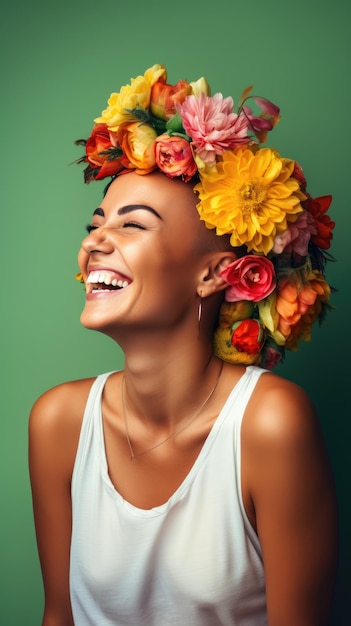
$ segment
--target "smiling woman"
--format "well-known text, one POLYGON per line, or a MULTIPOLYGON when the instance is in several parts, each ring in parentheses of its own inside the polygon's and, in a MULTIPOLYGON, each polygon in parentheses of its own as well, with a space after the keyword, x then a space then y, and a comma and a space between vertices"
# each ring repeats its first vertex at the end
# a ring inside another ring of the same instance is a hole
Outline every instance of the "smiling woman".
POLYGON ((125 369, 57 386, 36 401, 30 417, 30 466, 36 529, 45 590, 44 626, 176 625, 319 626, 327 623, 334 578, 336 555, 336 510, 333 480, 313 404, 302 389, 269 371, 287 351, 310 337, 312 325, 327 310, 331 290, 325 278, 325 262, 334 224, 325 214, 331 199, 311 199, 300 165, 260 145, 278 120, 280 109, 262 97, 254 100, 263 113, 256 116, 246 102, 251 90, 245 90, 236 113, 231 98, 211 94, 205 79, 168 85, 165 67, 156 64, 113 96, 85 142, 85 182, 112 176, 101 204, 94 212, 78 258, 86 295, 80 322, 86 327, 105 333, 123 348, 125 369))

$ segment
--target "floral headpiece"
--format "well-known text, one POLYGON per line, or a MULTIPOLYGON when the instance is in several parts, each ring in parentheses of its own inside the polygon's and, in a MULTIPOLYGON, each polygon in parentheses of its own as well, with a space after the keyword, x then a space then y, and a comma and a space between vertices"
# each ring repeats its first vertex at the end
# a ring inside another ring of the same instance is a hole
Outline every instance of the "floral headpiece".
POLYGON ((233 99, 217 93, 211 97, 208 82, 203 78, 191 83, 181 79, 176 85, 167 84, 167 69, 158 63, 110 96, 107 107, 96 120, 88 140, 77 140, 76 145, 85 145, 85 155, 77 162, 86 164, 84 171, 85 183, 110 177, 132 170, 139 174, 147 174, 158 169, 169 177, 195 182, 194 190, 200 199, 197 208, 201 220, 219 236, 227 234, 233 247, 240 248, 240 256, 221 273, 228 284, 219 317, 219 325, 214 336, 215 353, 225 361, 250 364, 255 363, 271 370, 284 355, 285 349, 296 350, 299 340, 310 341, 313 322, 324 319, 332 289, 326 281, 324 270, 335 224, 326 213, 331 202, 331 195, 312 198, 306 189, 307 185, 301 166, 294 160, 282 157, 275 149, 261 147, 270 131, 280 119, 279 108, 267 99, 251 95, 252 86, 243 91, 235 113, 233 99), (261 113, 256 115, 247 103, 250 98, 261 113))

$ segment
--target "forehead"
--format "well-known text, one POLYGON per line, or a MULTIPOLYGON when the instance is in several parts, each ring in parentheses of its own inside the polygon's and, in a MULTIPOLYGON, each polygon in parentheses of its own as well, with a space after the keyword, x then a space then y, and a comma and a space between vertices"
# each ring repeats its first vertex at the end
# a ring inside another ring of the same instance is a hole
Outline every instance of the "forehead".
POLYGON ((124 206, 131 205, 147 205, 154 209, 165 220, 174 219, 190 223, 195 227, 201 224, 196 207, 198 199, 192 188, 191 184, 169 178, 158 172, 146 175, 140 175, 133 172, 119 176, 113 181, 100 205, 104 210, 106 216, 111 212, 117 211, 124 206))

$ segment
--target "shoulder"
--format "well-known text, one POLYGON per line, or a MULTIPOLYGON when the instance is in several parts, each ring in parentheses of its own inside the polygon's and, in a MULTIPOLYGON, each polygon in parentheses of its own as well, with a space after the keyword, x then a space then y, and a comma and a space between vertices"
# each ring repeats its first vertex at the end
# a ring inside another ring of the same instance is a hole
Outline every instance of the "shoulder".
POLYGON ((301 509, 301 502, 316 502, 317 497, 322 501, 324 492, 331 491, 333 482, 329 460, 319 420, 313 402, 305 391, 299 386, 272 373, 264 373, 259 379, 246 410, 243 422, 242 432, 243 486, 255 504, 256 513, 267 504, 277 508, 278 504, 285 507, 292 505, 301 509))
POLYGON ((245 416, 244 425, 246 436, 252 443, 256 442, 259 445, 285 443, 291 443, 296 440, 312 437, 313 440, 319 430, 319 422, 313 402, 305 390, 295 383, 270 372, 264 372, 260 377, 248 404, 245 416))
POLYGON ((82 418, 91 387, 96 378, 90 378, 86 379, 78 380, 63 383, 52 388, 43 393, 35 402, 31 410, 29 423, 31 427, 47 429, 56 429, 68 422, 71 422, 82 418))
POLYGON ((74 459, 78 443, 85 408, 91 387, 95 379, 91 378, 63 383, 48 390, 37 399, 32 408, 29 419, 29 446, 30 462, 48 456, 48 463, 63 462, 70 470, 74 459))

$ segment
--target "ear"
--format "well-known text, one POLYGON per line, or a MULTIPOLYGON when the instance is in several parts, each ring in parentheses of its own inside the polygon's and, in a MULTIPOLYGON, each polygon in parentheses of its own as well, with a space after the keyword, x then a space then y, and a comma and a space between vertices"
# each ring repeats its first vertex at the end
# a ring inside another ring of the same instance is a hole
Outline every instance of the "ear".
POLYGON ((219 251, 213 254, 207 259, 207 263, 205 271, 201 275, 197 288, 197 293, 203 298, 223 290, 229 285, 220 275, 223 270, 237 258, 237 256, 234 252, 228 251, 219 251))

